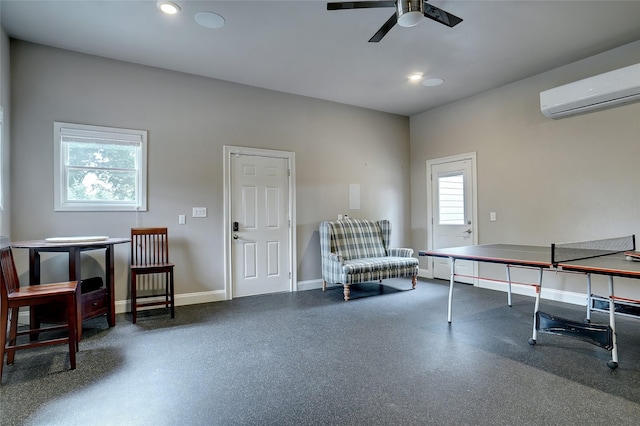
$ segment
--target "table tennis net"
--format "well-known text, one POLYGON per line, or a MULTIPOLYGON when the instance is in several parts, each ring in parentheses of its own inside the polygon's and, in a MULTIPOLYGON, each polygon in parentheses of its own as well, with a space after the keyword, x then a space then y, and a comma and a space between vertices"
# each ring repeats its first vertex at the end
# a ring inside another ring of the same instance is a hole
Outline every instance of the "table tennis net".
POLYGON ((580 242, 555 244, 551 245, 551 261, 554 265, 560 263, 604 256, 612 254, 635 250, 635 235, 629 235, 631 236, 580 242))

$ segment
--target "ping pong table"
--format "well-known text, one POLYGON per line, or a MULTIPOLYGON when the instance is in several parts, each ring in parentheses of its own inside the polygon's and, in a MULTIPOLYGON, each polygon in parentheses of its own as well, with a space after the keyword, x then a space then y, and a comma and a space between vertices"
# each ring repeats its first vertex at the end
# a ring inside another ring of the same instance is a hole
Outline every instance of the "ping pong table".
POLYGON ((506 282, 508 286, 508 305, 512 306, 512 292, 511 267, 521 267, 537 269, 536 291, 532 337, 528 340, 528 344, 535 345, 539 332, 558 334, 576 338, 611 351, 613 357, 607 364, 609 368, 614 369, 618 366, 618 355, 615 328, 615 315, 621 305, 615 301, 637 307, 640 301, 615 297, 613 277, 640 278, 640 262, 631 260, 630 254, 635 254, 635 235, 624 237, 578 243, 552 244, 546 247, 542 246, 503 244, 493 244, 447 248, 419 251, 419 255, 446 258, 450 260, 450 279, 448 301, 448 323, 452 322, 453 292, 456 274, 455 269, 456 260, 465 260, 506 265, 506 282), (568 272, 585 274, 587 278, 587 318, 585 322, 577 322, 554 316, 540 311, 540 300, 544 270, 558 272, 568 272), (608 307, 594 308, 591 290, 591 274, 602 275, 608 277, 609 296, 594 296, 600 300, 608 303, 608 307), (591 310, 609 313, 609 324, 591 324, 591 310))

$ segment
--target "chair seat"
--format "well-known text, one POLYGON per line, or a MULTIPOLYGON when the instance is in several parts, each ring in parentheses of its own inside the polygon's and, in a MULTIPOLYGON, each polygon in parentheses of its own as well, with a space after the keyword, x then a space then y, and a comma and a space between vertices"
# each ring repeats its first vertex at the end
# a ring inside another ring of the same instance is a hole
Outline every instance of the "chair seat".
POLYGON ((76 281, 65 282, 48 284, 35 285, 35 286, 20 287, 8 295, 8 301, 21 300, 26 300, 44 297, 50 298, 58 296, 64 296, 70 294, 76 293, 78 284, 77 280, 76 281))

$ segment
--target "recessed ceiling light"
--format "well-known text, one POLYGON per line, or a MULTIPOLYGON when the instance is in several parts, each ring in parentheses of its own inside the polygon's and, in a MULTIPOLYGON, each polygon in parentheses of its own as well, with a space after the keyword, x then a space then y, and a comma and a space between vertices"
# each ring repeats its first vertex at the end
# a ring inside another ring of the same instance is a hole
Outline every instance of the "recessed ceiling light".
POLYGON ((200 25, 206 28, 213 29, 217 29, 223 27, 225 24, 225 19, 221 15, 211 12, 200 12, 195 15, 195 21, 200 25))
POLYGON ((422 79, 423 78, 423 74, 421 73, 415 73, 408 76, 409 80, 413 82, 416 82, 422 79))
POLYGON ((158 7, 163 13, 171 15, 177 14, 181 9, 179 5, 173 2, 169 1, 162 1, 158 3, 158 7))
POLYGON ((421 83, 425 86, 430 87, 438 86, 442 84, 443 84, 443 80, 439 78, 431 78, 426 80, 421 83))

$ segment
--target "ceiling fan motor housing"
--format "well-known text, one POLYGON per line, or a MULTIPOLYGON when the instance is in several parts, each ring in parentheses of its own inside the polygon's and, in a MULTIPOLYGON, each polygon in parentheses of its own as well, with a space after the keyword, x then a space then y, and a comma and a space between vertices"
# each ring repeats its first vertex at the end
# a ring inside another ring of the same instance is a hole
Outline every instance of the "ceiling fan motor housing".
POLYGON ((417 25, 422 19, 424 17, 423 0, 398 0, 396 5, 397 9, 397 24, 403 27, 411 27, 417 25))

